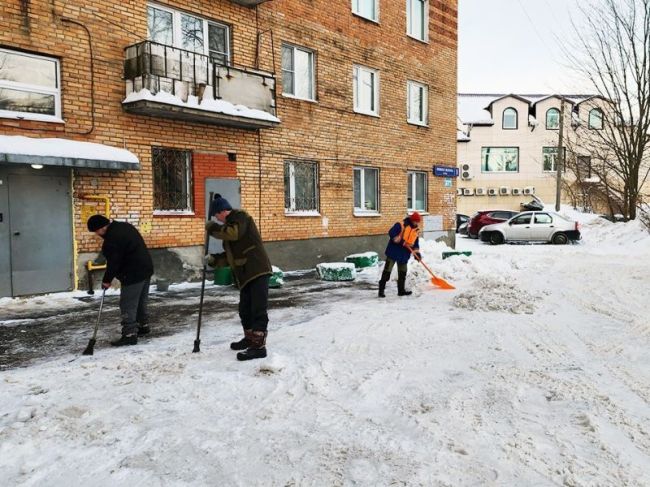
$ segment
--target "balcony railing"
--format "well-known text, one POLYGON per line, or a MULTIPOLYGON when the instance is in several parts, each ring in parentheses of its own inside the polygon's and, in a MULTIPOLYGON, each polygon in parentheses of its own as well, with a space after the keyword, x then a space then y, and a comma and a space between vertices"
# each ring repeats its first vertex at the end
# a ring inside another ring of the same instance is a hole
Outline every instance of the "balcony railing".
POLYGON ((125 48, 124 76, 126 85, 126 97, 123 102, 124 110, 133 113, 250 129, 273 127, 279 123, 275 110, 275 76, 271 73, 253 69, 223 64, 205 55, 150 41, 144 41, 125 48))
POLYGON ((270 0, 232 0, 234 4, 235 3, 246 7, 253 7, 270 0))

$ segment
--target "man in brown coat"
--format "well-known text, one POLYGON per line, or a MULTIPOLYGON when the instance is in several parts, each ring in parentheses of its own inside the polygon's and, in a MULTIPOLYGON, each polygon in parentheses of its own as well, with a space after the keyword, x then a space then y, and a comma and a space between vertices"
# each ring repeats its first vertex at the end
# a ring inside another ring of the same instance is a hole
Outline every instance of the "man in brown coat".
POLYGON ((270 262, 263 245, 260 234, 252 217, 243 210, 233 209, 226 199, 217 194, 210 207, 210 217, 215 217, 222 225, 210 220, 206 225, 206 231, 213 237, 223 241, 224 253, 207 256, 207 263, 212 267, 230 266, 237 286, 240 290, 239 313, 245 337, 229 346, 234 350, 244 350, 236 355, 238 360, 248 360, 266 357, 267 318, 269 281, 272 270, 270 262))

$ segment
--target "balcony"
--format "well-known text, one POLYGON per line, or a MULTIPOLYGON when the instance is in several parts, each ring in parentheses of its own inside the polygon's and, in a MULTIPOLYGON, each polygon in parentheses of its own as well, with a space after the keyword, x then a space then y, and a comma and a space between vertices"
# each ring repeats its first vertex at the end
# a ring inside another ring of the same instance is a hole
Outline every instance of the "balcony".
POLYGON ((249 7, 253 7, 270 0, 232 0, 234 4, 235 3, 242 6, 249 7))
POLYGON ((278 125, 280 121, 276 116, 275 105, 275 76, 271 73, 253 69, 220 64, 211 60, 209 56, 150 41, 144 41, 125 48, 124 76, 126 87, 126 97, 121 104, 129 113, 246 129, 270 128, 278 125))

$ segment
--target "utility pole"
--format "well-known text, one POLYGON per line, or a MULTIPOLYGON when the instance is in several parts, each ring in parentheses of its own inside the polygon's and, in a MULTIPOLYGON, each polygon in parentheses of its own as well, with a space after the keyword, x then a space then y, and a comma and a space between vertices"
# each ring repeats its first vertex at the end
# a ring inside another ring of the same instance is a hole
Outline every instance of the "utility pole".
POLYGON ((560 118, 559 123, 559 136, 557 153, 556 160, 556 195, 555 210, 560 211, 561 189, 561 174, 564 163, 563 137, 564 117, 564 98, 561 96, 560 118))

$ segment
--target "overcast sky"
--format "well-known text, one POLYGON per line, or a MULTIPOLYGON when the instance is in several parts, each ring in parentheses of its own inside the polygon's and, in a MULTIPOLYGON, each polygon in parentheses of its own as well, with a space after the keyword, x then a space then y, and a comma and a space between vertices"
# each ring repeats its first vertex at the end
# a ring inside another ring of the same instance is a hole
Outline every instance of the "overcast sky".
POLYGON ((567 67, 557 39, 565 37, 573 32, 570 15, 579 23, 580 13, 576 7, 580 0, 459 0, 459 49, 458 56, 459 78, 458 90, 462 93, 543 93, 560 92, 567 93, 592 92, 567 67))

